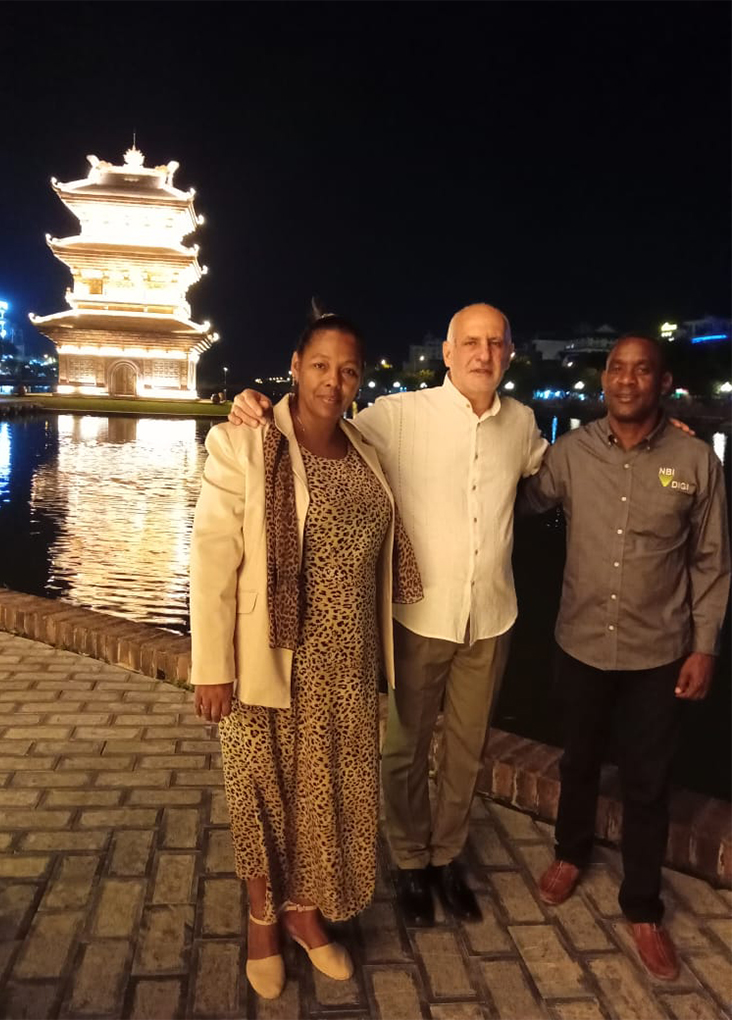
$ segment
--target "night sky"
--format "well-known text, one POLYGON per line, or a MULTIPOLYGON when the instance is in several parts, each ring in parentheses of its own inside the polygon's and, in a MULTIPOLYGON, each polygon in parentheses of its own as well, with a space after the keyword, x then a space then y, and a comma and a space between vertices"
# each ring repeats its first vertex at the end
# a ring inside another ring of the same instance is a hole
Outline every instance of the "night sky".
POLYGON ((454 309, 478 299, 505 309, 520 337, 584 322, 650 329, 665 319, 730 313, 730 7, 720 2, 74 3, 5 3, 0 48, 2 155, 0 162, 0 292, 20 313, 60 311, 69 275, 45 247, 44 235, 76 233, 75 222, 52 193, 48 179, 73 180, 87 175, 86 153, 119 163, 135 132, 149 165, 178 160, 177 187, 194 186, 206 224, 195 236, 211 274, 189 293, 196 319, 209 318, 223 339, 201 365, 206 376, 228 363, 232 382, 283 370, 313 295, 363 325, 372 355, 391 352, 400 357, 429 330, 441 336, 454 309))

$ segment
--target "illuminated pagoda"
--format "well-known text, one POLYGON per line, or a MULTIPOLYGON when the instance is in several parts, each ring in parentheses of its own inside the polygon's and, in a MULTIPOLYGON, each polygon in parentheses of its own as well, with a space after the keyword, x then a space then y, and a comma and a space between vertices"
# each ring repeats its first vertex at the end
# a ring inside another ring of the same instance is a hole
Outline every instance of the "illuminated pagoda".
POLYGON ((58 347, 59 392, 134 397, 196 398, 196 367, 201 353, 219 338, 208 323, 193 323, 186 293, 208 271, 198 263, 198 245, 188 247, 182 243, 204 220, 194 212, 194 189, 183 192, 172 185, 178 162, 152 168, 144 166, 144 156, 133 144, 120 167, 88 155, 90 169, 86 179, 65 183, 52 179, 53 190, 81 224, 80 234, 58 239, 46 236, 51 252, 72 271, 73 285, 65 294, 70 309, 46 316, 29 315, 32 323, 58 347))

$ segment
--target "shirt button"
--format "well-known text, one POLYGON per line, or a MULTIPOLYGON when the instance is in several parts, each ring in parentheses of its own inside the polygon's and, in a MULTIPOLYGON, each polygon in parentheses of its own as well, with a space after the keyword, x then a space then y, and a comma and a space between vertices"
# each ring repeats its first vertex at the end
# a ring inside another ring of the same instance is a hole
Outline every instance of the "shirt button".
POLYGON ((617 595, 615 593, 611 593, 611 598, 612 600, 616 600, 617 599, 617 595))
POLYGON ((614 625, 610 624, 608 627, 609 632, 610 631, 614 631, 614 625))
POLYGON ((473 523, 477 523, 478 521, 477 517, 474 517, 473 519, 473 523))
POLYGON ((478 555, 478 549, 474 549, 476 550, 474 551, 476 556, 478 555))
POLYGON ((472 486, 472 491, 475 491, 477 487, 474 483, 472 486))
POLYGON ((621 501, 625 502, 627 501, 627 497, 626 496, 622 496, 621 499, 621 501))
POLYGON ((614 561, 613 566, 617 569, 620 565, 619 561, 614 561))
POLYGON ((623 530, 624 529, 620 528, 616 530, 618 535, 622 535, 623 534, 623 530))

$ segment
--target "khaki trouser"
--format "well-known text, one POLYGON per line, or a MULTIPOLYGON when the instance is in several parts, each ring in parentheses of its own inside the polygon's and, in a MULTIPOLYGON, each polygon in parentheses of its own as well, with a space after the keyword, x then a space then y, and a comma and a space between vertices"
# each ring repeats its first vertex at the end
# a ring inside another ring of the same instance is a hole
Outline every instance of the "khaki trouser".
POLYGON ((388 835, 397 866, 408 869, 447 864, 461 852, 467 837, 470 808, 480 768, 491 716, 508 657, 510 632, 494 638, 462 643, 420 636, 394 621, 396 688, 389 691, 389 707, 382 761, 382 774, 388 835), (434 812, 430 810, 428 783, 428 757, 433 732, 443 700, 443 735, 434 812))

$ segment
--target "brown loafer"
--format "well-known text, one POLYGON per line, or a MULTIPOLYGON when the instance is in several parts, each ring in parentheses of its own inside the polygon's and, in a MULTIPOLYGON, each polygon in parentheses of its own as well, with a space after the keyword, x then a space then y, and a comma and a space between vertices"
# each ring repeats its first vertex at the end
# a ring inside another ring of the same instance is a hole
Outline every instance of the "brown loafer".
POLYGON ((672 981, 679 976, 679 963, 674 944, 668 934, 660 925, 653 923, 630 923, 629 927, 643 964, 652 975, 660 979, 672 981))
POLYGON ((540 898, 544 902, 550 905, 559 905, 569 898, 575 889, 580 877, 580 869, 567 861, 555 860, 540 878, 538 885, 540 898))

